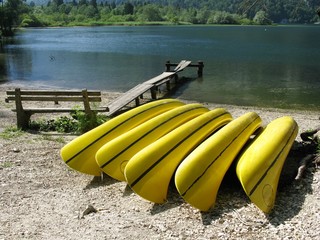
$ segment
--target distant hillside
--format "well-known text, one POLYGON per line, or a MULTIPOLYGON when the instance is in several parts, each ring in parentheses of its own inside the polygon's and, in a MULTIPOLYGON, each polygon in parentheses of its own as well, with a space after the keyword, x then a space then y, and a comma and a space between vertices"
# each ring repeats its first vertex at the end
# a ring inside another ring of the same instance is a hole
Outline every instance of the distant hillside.
MULTIPOLYGON (((246 15, 248 18, 253 19, 257 12, 261 11, 265 12, 267 17, 273 22, 278 23, 311 23, 318 22, 320 19, 316 11, 320 8, 320 0, 96 0, 98 4, 99 2, 114 4, 118 6, 125 3, 130 3, 134 6, 149 3, 158 4, 164 6, 172 6, 181 9, 210 10, 221 11, 235 14, 246 15)), ((46 5, 49 0, 27 0, 27 3, 33 2, 37 5, 46 5)), ((65 3, 73 1, 71 0, 65 0, 65 3)), ((88 3, 93 0, 87 0, 88 3)))

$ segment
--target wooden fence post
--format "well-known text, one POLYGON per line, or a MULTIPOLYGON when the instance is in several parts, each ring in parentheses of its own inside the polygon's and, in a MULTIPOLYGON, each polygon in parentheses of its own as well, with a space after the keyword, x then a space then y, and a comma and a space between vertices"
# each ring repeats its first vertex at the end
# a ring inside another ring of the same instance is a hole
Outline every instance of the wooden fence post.
POLYGON ((15 91, 15 101, 17 116, 17 124, 18 128, 20 128, 24 130, 28 128, 29 123, 31 115, 32 114, 27 114, 24 110, 22 105, 21 90, 20 88, 16 88, 15 91))

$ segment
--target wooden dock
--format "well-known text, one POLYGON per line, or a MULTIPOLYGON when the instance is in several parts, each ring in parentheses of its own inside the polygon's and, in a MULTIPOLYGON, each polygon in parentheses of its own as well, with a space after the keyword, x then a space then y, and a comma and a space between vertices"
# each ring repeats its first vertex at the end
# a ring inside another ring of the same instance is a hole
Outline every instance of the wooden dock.
POLYGON ((140 103, 139 100, 143 95, 144 93, 150 90, 152 99, 156 99, 156 93, 157 87, 163 84, 167 84, 167 87, 169 91, 170 80, 177 77, 177 73, 182 71, 189 66, 194 67, 198 67, 198 76, 202 76, 202 72, 204 66, 202 62, 198 62, 198 64, 192 64, 191 61, 186 60, 182 60, 177 64, 173 64, 168 61, 166 64, 166 71, 157 76, 146 81, 138 85, 126 92, 122 95, 109 104, 108 107, 109 111, 107 113, 108 116, 112 116, 118 111, 133 101, 135 101, 137 107, 140 103), (173 65, 175 67, 173 71, 170 70, 173 65))

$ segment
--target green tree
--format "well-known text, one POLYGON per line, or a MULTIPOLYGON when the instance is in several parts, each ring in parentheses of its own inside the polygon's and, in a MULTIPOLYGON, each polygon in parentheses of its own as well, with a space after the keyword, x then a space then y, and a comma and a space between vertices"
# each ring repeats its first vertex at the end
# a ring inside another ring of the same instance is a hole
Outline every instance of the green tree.
POLYGON ((133 15, 134 11, 134 7, 133 4, 132 4, 128 2, 127 1, 124 5, 124 7, 123 14, 126 15, 133 15))
POLYGON ((58 6, 62 5, 64 2, 63 0, 53 0, 53 3, 57 5, 58 6))
POLYGON ((204 8, 202 9, 201 10, 197 12, 197 16, 196 17, 198 21, 198 23, 203 24, 207 23, 207 22, 209 18, 211 13, 208 9, 204 8))
POLYGON ((94 7, 95 8, 97 8, 97 1, 95 0, 90 0, 90 5, 94 7))
POLYGON ((2 35, 13 35, 13 27, 18 26, 19 26, 22 20, 21 20, 20 16, 25 13, 28 13, 28 9, 26 5, 27 4, 24 4, 22 0, 7 0, 4 5, 1 9, 1 31, 2 35))
POLYGON ((189 9, 185 9, 181 11, 181 13, 180 18, 181 16, 181 21, 190 23, 194 24, 198 23, 198 21, 196 17, 197 15, 197 11, 195 9, 191 9, 191 8, 189 9))
POLYGON ((113 1, 110 5, 111 10, 112 9, 115 9, 116 7, 116 3, 113 1))
POLYGON ((141 17, 143 21, 162 21, 162 19, 159 8, 155 5, 147 4, 149 5, 147 5, 143 7, 141 17))
POLYGON ((266 12, 261 10, 262 11, 258 11, 254 17, 253 19, 254 23, 261 25, 267 25, 272 23, 268 17, 266 12))
POLYGON ((87 0, 79 0, 79 4, 80 6, 85 5, 87 5, 87 0))

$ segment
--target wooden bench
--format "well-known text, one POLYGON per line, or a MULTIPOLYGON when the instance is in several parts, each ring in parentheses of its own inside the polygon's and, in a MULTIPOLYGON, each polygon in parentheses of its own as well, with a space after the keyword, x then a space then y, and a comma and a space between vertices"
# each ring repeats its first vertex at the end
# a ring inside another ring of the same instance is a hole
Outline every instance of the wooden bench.
POLYGON ((15 101, 15 109, 11 109, 17 113, 17 127, 22 129, 26 129, 29 127, 29 123, 31 115, 37 113, 64 113, 73 112, 77 110, 84 111, 86 115, 91 115, 95 112, 107 112, 109 108, 105 107, 101 107, 92 109, 89 103, 97 102, 101 102, 101 92, 99 91, 77 90, 72 91, 58 90, 21 90, 19 87, 14 90, 10 90, 6 92, 7 96, 5 100, 7 103, 11 101, 15 101), (44 107, 40 108, 30 107, 23 107, 22 102, 53 102, 55 107, 44 107), (58 106, 59 102, 83 102, 83 108, 78 109, 74 108, 58 106))

